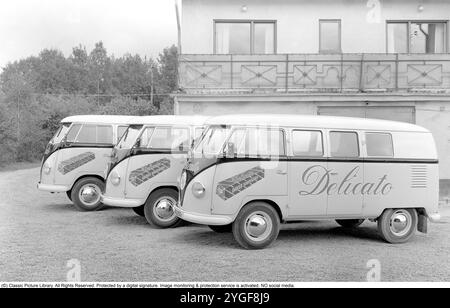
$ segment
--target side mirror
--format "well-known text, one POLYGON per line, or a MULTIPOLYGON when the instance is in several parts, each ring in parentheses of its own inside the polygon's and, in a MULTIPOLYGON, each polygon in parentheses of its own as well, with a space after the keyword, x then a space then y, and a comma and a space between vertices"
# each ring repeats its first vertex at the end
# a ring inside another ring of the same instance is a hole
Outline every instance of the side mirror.
POLYGON ((227 158, 234 158, 236 153, 236 147, 234 143, 230 142, 228 144, 227 142, 226 148, 224 152, 224 156, 227 158))

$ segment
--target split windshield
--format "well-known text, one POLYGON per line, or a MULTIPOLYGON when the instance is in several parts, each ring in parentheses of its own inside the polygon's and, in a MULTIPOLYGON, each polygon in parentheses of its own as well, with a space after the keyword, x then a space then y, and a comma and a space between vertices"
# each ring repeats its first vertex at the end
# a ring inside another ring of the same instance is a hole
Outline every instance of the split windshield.
POLYGON ((231 157, 272 157, 285 156, 285 135, 282 129, 270 127, 239 127, 233 128, 222 126, 214 126, 209 128, 195 149, 195 154, 206 155, 221 155, 219 154, 231 155, 231 157))
POLYGON ((218 155, 222 151, 225 142, 230 132, 230 129, 224 126, 210 126, 207 130, 195 148, 194 153, 202 155, 218 155))
POLYGON ((69 130, 71 123, 62 123, 53 137, 50 141, 51 144, 58 144, 62 142, 66 135, 69 130))
POLYGON ((117 146, 118 149, 130 149, 134 146, 139 135, 142 129, 143 125, 130 125, 118 143, 117 146))

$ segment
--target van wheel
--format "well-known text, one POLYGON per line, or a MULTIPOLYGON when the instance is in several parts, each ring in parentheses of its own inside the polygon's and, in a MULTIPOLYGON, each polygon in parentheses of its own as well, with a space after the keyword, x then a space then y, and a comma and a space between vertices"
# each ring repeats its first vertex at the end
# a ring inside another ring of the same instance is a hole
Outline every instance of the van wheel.
POLYGON ((381 236, 386 242, 394 244, 399 244, 404 243, 408 241, 414 236, 417 229, 418 219, 418 215, 416 209, 387 209, 378 220, 378 229, 381 236))
POLYGON ((232 224, 228 224, 230 225, 215 226, 211 225, 208 227, 213 231, 217 233, 227 233, 232 232, 232 224))
POLYGON ((363 224, 365 220, 363 219, 357 219, 353 220, 336 220, 337 223, 344 228, 356 228, 363 224))
POLYGON ((132 208, 133 210, 138 216, 145 217, 144 208, 144 206, 142 206, 138 207, 132 208))
POLYGON ((240 212, 232 226, 233 235, 239 245, 246 249, 261 249, 265 248, 274 242, 278 236, 280 228, 280 219, 278 214, 273 207, 263 202, 254 202, 244 207, 240 212))
POLYGON ((99 179, 92 177, 88 177, 80 180, 75 184, 71 192, 71 199, 77 209, 81 211, 95 211, 99 210, 103 208, 103 204, 101 202, 101 195, 105 188, 105 183, 99 179))
POLYGON ((183 221, 177 217, 174 211, 174 207, 178 200, 178 194, 176 190, 172 189, 161 189, 151 194, 146 203, 144 207, 144 213, 148 223, 156 227, 161 228, 171 228, 176 227, 183 221))

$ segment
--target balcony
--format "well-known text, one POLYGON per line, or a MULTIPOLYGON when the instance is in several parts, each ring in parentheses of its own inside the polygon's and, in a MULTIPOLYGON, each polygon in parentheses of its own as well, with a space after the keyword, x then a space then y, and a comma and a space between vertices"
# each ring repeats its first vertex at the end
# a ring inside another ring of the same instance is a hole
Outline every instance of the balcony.
POLYGON ((450 94, 450 54, 339 54, 335 55, 303 54, 281 54, 277 55, 181 55, 179 61, 180 85, 181 91, 188 94, 233 93, 249 94, 256 93, 348 93, 393 92, 418 92, 446 94, 450 94))

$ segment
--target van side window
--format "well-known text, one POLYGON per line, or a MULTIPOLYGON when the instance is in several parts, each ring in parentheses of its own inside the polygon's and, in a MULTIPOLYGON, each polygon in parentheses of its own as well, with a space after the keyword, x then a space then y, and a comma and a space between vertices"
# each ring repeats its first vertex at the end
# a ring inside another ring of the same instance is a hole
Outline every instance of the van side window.
POLYGON ((149 145, 150 148, 158 149, 171 150, 181 150, 185 151, 189 150, 190 146, 189 139, 189 130, 190 129, 186 128, 161 127, 155 129, 149 145))
POLYGON ((112 126, 100 125, 83 125, 76 139, 75 143, 98 144, 113 144, 113 133, 112 126))
POLYGON ((307 131, 293 130, 293 152, 294 156, 313 157, 319 157, 323 156, 323 148, 322 133, 319 131, 307 131))
POLYGON ((247 129, 236 129, 230 137, 229 142, 233 143, 235 147, 235 151, 238 156, 261 156, 265 157, 278 156, 286 156, 285 147, 284 131, 276 129, 250 128, 247 129))
POLYGON ((393 157, 394 155, 393 145, 392 138, 391 134, 385 133, 365 133, 366 141, 367 155, 375 157, 393 157))
POLYGON ((71 143, 76 141, 75 140, 79 132, 82 125, 80 124, 74 124, 70 129, 68 133, 67 133, 66 141, 71 143))
POLYGON ((353 132, 330 132, 330 136, 331 156, 334 157, 342 158, 359 157, 359 152, 358 137, 357 133, 353 132))

